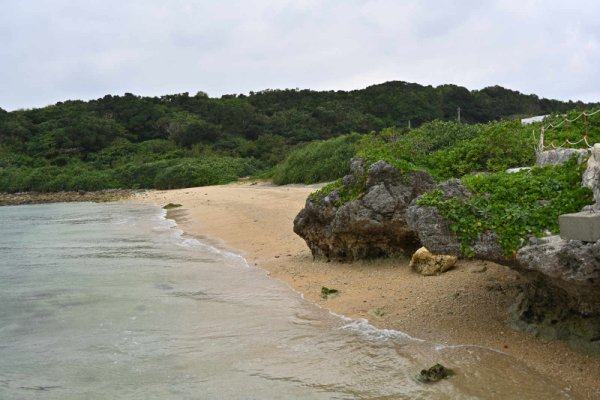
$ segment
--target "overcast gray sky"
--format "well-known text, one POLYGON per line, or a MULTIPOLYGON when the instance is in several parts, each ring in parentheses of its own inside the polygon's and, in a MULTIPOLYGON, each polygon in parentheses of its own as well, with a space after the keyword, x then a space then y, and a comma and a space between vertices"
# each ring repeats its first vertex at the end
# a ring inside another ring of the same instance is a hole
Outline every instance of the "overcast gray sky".
POLYGON ((554 0, 433 1, 351 0, 95 0, 0 0, 0 107, 8 110, 43 106, 67 99, 93 99, 108 94, 156 95, 203 91, 212 96, 261 90, 269 88, 356 89, 391 80, 399 80, 434 85, 453 83, 475 89, 497 84, 526 93, 534 93, 542 97, 600 102, 600 1, 554 0))

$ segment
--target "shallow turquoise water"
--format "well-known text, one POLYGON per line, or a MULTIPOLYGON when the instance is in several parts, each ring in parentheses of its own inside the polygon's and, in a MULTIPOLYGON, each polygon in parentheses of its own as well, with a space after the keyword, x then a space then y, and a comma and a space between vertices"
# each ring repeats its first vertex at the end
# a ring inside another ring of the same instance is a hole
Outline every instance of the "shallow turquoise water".
POLYGON ((0 399, 341 399, 570 398, 567 392, 507 356, 491 350, 467 346, 444 347, 410 338, 400 332, 377 330, 364 321, 352 321, 330 313, 307 302, 283 284, 267 277, 262 270, 249 267, 241 257, 214 248, 181 234, 158 207, 113 204, 73 203, 0 208, 0 399), (440 361, 456 370, 456 376, 435 385, 422 385, 412 378, 419 369, 440 361))

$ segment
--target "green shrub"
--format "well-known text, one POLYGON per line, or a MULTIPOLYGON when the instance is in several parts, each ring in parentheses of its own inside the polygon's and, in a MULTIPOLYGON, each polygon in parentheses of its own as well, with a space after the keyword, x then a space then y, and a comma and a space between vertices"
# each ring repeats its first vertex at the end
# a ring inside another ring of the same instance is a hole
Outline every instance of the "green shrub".
POLYGON ((444 180, 456 177, 460 177, 475 172, 500 172, 512 167, 527 166, 533 165, 535 161, 535 146, 533 138, 528 128, 516 122, 495 122, 480 126, 480 135, 472 139, 458 142, 454 146, 435 152, 427 157, 423 163, 432 174, 439 180, 444 180))
POLYGON ((404 131, 393 128, 384 129, 379 133, 374 133, 363 138, 358 146, 358 155, 373 162, 379 159, 383 159, 392 164, 399 160, 418 165, 426 165, 427 159, 432 152, 448 148, 461 141, 472 139, 480 135, 481 126, 477 125, 467 125, 454 122, 432 121, 406 133, 404 131))
POLYGON ((394 129, 385 129, 380 133, 368 135, 358 144, 357 156, 365 158, 369 164, 381 159, 395 166, 402 172, 417 168, 427 169, 440 181, 455 177, 460 177, 477 171, 496 172, 512 167, 533 165, 535 158, 535 145, 530 129, 521 125, 518 121, 504 122, 494 122, 483 125, 467 125, 451 122, 433 121, 407 133, 394 129))
POLYGON ((141 164, 130 163, 113 170, 111 169, 99 170, 81 162, 68 165, 64 167, 50 166, 39 168, 22 167, 0 168, 0 192, 15 192, 28 191, 49 192, 79 190, 92 191, 113 188, 159 188, 164 189, 218 184, 234 181, 240 176, 250 175, 264 170, 265 166, 257 160, 226 157, 210 157, 206 158, 190 158, 163 160, 141 164))
MULTIPOLYGON (((547 148, 551 148, 553 136, 555 146, 560 146, 578 148, 587 148, 587 145, 581 141, 585 135, 587 126, 588 144, 600 143, 600 113, 584 118, 581 110, 573 110, 565 114, 555 114, 547 117, 542 125, 549 128, 545 132, 545 138, 544 143, 547 148), (565 144, 567 138, 574 143, 581 142, 575 145, 565 144), (576 120, 572 122, 564 121, 565 119, 576 120), (556 128, 550 128, 550 124, 557 126, 556 128)), ((534 128, 538 137, 541 131, 542 124, 535 124, 534 128)))
POLYGON ((156 175, 152 187, 160 189, 168 189, 222 184, 234 181, 239 177, 253 174, 261 170, 263 165, 255 160, 251 159, 246 159, 226 157, 208 157, 206 158, 173 160, 169 166, 159 171, 156 175))
POLYGON ((110 171, 99 171, 91 169, 82 164, 80 165, 73 165, 63 168, 52 166, 34 169, 27 167, 0 169, 0 192, 8 192, 10 193, 32 191, 41 192, 74 191, 80 190, 89 191, 120 187, 110 171))
POLYGON ((115 176, 124 187, 133 188, 154 188, 154 186, 157 175, 172 165, 173 161, 164 160, 151 162, 137 164, 139 163, 129 163, 121 167, 115 169, 115 176))
POLYGON ((303 183, 308 184, 312 183, 330 181, 341 177, 349 173, 349 161, 355 154, 356 150, 355 146, 361 137, 357 134, 342 136, 324 141, 313 142, 291 153, 286 160, 275 167, 272 178, 274 183, 280 185, 294 183, 303 183))
POLYGON ((441 190, 423 195, 418 204, 437 207, 440 212, 450 223, 450 229, 457 233, 462 242, 462 248, 465 255, 472 255, 471 246, 484 231, 493 230, 498 236, 507 256, 513 255, 529 236, 542 236, 547 229, 553 233, 558 233, 558 215, 579 211, 584 206, 592 202, 592 195, 590 190, 581 186, 581 176, 586 164, 577 164, 575 159, 563 165, 538 168, 511 174, 503 172, 491 174, 483 174, 464 177, 461 181, 475 194, 465 201, 454 198, 445 198, 441 190))
POLYGON ((159 173, 156 177, 154 185, 157 189, 168 189, 212 185, 225 183, 233 181, 237 179, 237 175, 231 170, 219 170, 208 164, 187 162, 183 162, 167 168, 159 173))

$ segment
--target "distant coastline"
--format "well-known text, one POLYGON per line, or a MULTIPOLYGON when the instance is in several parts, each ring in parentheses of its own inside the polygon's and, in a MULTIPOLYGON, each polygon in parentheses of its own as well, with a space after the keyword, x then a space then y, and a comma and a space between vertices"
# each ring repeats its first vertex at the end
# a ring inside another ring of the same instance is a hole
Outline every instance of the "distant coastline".
POLYGON ((38 192, 6 193, 0 193, 0 206, 16 205, 35 204, 65 202, 103 202, 118 201, 132 196, 136 191, 124 189, 108 189, 110 190, 92 191, 70 191, 42 193, 38 192))

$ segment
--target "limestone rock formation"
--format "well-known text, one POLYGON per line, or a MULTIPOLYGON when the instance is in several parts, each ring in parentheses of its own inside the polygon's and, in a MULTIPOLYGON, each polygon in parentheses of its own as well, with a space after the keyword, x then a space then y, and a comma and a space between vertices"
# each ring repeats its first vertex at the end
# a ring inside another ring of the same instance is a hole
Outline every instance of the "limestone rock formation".
POLYGON ((422 247, 413 254, 410 262, 409 267, 423 275, 427 276, 438 275, 450 269, 455 265, 458 258, 457 256, 441 255, 434 255, 426 247, 422 247))
MULTIPOLYGON (((456 234, 450 230, 448 222, 435 207, 418 205, 414 202, 406 211, 406 218, 408 226, 417 234, 422 244, 435 254, 444 254, 461 256, 461 243, 456 234)), ((479 239, 472 246, 473 254, 475 258, 494 261, 506 265, 511 265, 513 260, 505 256, 497 236, 494 232, 489 231, 483 233, 479 239)), ((461 199, 465 199, 472 195, 469 190, 457 179, 452 179, 441 184, 437 185, 435 189, 440 190, 446 198, 454 197, 461 199)))
POLYGON ((517 328, 552 338, 565 339, 585 351, 600 355, 600 242, 584 242, 572 240, 564 240, 557 236, 551 236, 540 239, 531 239, 529 244, 518 251, 517 259, 520 272, 530 276, 531 282, 513 309, 515 319, 514 324, 517 328))
MULTIPOLYGON (((323 256, 329 259, 348 260, 413 253, 421 245, 434 253, 461 257, 461 242, 437 208, 417 204, 418 196, 437 188, 445 196, 466 199, 473 194, 457 180, 451 180, 436 186, 428 173, 420 171, 413 171, 403 174, 387 163, 380 161, 367 168, 362 161, 357 159, 352 162, 350 175, 344 177, 341 185, 327 193, 313 195, 307 199, 305 207, 294 220, 294 231, 305 239, 314 256, 323 256)), ((497 236, 493 231, 485 231, 471 247, 474 258, 493 261, 513 268, 528 278, 528 282, 512 310, 514 328, 553 338, 564 339, 587 352, 600 355, 600 242, 586 242, 561 239, 558 235, 539 239, 532 239, 513 256, 506 256, 497 236)), ((595 145, 581 183, 594 191, 596 204, 587 208, 600 210, 600 145, 595 145)), ((567 160, 574 154, 560 151, 554 155, 545 157, 547 161, 567 160)), ((417 267, 414 259, 411 264, 427 274, 441 272, 445 267, 417 267)))
POLYGON ((584 161, 589 153, 589 151, 585 149, 558 148, 553 150, 540 152, 536 153, 536 166, 555 165, 562 164, 568 161, 574 156, 578 157, 580 163, 584 161))
POLYGON ((414 232, 406 225, 405 210, 415 198, 433 188, 435 182, 428 173, 421 171, 412 171, 402 174, 394 167, 383 161, 377 162, 366 169, 362 159, 354 159, 351 164, 351 174, 343 178, 343 185, 329 193, 308 197, 305 206, 294 220, 294 231, 305 240, 314 256, 322 256, 330 259, 350 261, 360 259, 411 253, 420 246, 414 232), (351 193, 355 193, 357 198, 349 198, 351 193))
POLYGON ((596 143, 591 151, 591 154, 587 164, 587 167, 584 173, 582 179, 582 185, 591 189, 593 193, 595 202, 595 208, 600 211, 600 143, 596 143))

